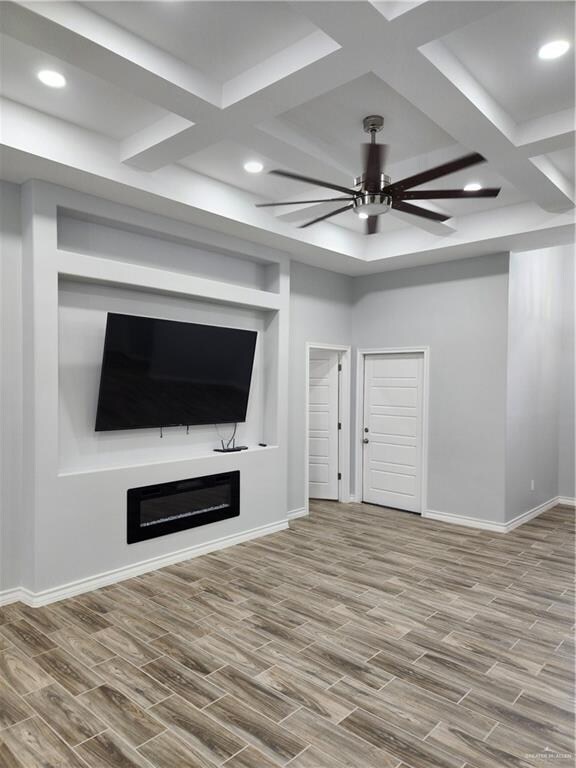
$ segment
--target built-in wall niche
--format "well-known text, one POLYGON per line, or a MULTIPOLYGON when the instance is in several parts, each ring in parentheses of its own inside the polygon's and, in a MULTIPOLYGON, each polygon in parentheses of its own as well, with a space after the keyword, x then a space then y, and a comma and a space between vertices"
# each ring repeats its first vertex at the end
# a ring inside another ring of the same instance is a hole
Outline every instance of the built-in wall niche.
POLYGON ((238 425, 236 443, 251 446, 273 442, 270 426, 264 423, 270 389, 275 386, 274 339, 276 313, 253 308, 211 303, 194 298, 173 296, 116 286, 61 278, 59 284, 59 473, 64 474, 179 460, 211 454, 221 439, 229 439, 234 425, 175 427, 164 429, 145 429, 99 432, 94 431, 107 312, 112 312, 253 330, 258 334, 246 422, 238 425))
POLYGON ((59 250, 168 270, 219 281, 225 283, 278 293, 278 265, 235 253, 226 254, 220 249, 211 250, 208 246, 196 244, 188 239, 174 235, 160 234, 143 227, 130 226, 64 209, 58 209, 57 224, 57 242, 59 250))

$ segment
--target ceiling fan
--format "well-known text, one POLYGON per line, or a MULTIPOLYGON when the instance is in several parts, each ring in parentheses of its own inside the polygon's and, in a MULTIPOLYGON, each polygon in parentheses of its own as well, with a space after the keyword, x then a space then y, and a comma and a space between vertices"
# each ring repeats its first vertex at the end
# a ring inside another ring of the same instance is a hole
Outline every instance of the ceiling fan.
POLYGON ((366 234, 375 234, 378 230, 378 217, 392 209, 437 221, 446 221, 449 216, 405 202, 411 200, 488 197, 497 197, 501 188, 487 188, 471 191, 462 189, 428 190, 415 191, 411 188, 485 161, 482 155, 473 153, 431 169, 392 183, 390 177, 383 172, 387 151, 387 145, 376 143, 376 134, 382 130, 384 121, 381 115, 371 115, 363 119, 363 130, 371 135, 371 142, 364 144, 364 173, 354 179, 353 188, 331 183, 283 170, 270 170, 272 174, 337 191, 347 196, 313 200, 256 204, 256 208, 331 202, 346 202, 347 204, 301 225, 301 229, 349 210, 354 210, 361 218, 366 219, 366 234))

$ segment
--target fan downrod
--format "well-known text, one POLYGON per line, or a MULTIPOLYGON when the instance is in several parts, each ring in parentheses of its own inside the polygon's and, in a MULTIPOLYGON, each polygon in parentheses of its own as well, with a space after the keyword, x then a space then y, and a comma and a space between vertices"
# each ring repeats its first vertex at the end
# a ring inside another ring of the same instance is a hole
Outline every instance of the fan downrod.
POLYGON ((364 132, 372 134, 379 132, 383 129, 384 122, 384 118, 380 115, 372 115, 366 116, 363 120, 363 128, 364 132))

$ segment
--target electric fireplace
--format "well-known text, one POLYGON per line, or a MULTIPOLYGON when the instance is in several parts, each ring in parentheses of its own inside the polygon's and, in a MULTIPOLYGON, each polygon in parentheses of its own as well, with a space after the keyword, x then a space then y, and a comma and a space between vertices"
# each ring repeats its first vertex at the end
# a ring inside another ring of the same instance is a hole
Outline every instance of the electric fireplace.
POLYGON ((239 516, 240 472, 234 471, 212 475, 129 489, 127 493, 127 540, 129 544, 239 516))

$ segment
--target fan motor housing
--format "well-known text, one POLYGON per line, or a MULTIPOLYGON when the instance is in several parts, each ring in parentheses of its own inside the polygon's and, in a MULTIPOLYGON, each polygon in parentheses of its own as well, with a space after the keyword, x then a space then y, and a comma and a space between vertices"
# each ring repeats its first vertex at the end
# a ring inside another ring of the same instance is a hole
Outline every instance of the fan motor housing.
MULTIPOLYGON (((381 172, 380 177, 380 182, 379 186, 381 191, 387 186, 391 184, 391 177, 381 172)), ((354 178, 354 186, 358 188, 358 192, 361 192, 365 181, 365 175, 363 174, 354 178)))
POLYGON ((356 213, 365 213, 370 216, 379 215, 387 212, 392 207, 392 196, 381 191, 391 183, 391 178, 383 172, 380 176, 380 192, 369 192, 363 189, 364 181, 364 175, 355 178, 354 182, 354 186, 358 188, 353 204, 356 213))
POLYGON ((389 211, 392 205, 392 199, 389 195, 381 193, 376 193, 362 192, 354 199, 353 203, 354 209, 356 213, 365 213, 369 216, 379 215, 389 211))

